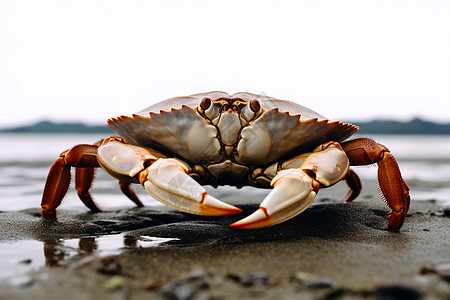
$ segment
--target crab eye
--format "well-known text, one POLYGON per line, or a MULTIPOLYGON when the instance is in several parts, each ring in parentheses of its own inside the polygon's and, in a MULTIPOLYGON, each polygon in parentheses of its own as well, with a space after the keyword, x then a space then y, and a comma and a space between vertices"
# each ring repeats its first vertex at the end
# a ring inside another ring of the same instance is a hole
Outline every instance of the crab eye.
POLYGON ((255 99, 252 99, 250 102, 250 107, 253 112, 257 113, 260 109, 261 106, 260 105, 259 101, 255 99))
POLYGON ((260 111, 261 107, 259 101, 255 99, 253 99, 244 106, 241 111, 243 112, 241 114, 243 118, 244 119, 248 122, 249 121, 260 111))
POLYGON ((203 111, 207 110, 210 106, 212 102, 210 98, 206 97, 204 98, 203 98, 200 104, 200 106, 203 111))
POLYGON ((212 121, 214 119, 218 116, 219 112, 219 109, 213 102, 210 98, 207 97, 203 99, 200 104, 200 109, 208 119, 212 121))

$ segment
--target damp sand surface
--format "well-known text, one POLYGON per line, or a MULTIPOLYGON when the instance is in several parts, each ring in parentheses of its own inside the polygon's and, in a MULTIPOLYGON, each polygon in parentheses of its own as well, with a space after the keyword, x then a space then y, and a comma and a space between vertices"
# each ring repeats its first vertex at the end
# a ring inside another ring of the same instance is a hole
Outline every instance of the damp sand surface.
POLYGON ((81 210, 68 210, 61 207, 58 222, 43 222, 38 208, 0 212, 0 244, 4 262, 0 276, 0 299, 387 299, 450 299, 450 220, 447 209, 431 201, 413 201, 405 223, 399 233, 385 230, 387 209, 378 193, 375 181, 363 180, 363 192, 354 203, 339 203, 337 196, 345 194, 345 184, 321 193, 313 206, 292 220, 270 228, 254 230, 236 230, 227 226, 255 210, 264 195, 250 190, 217 190, 216 197, 243 208, 243 214, 224 217, 201 217, 181 213, 165 207, 148 207, 140 208, 124 207, 108 208, 105 212, 94 214, 81 210), (11 249, 11 255, 4 249, 11 249))

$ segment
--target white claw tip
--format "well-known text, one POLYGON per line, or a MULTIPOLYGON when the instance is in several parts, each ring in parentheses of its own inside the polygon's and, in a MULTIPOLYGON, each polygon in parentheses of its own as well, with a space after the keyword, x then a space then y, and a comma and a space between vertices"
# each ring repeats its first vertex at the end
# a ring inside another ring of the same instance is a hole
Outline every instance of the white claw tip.
POLYGON ((224 215, 228 215, 238 213, 242 211, 242 210, 236 207, 223 202, 207 194, 206 193, 201 204, 201 209, 204 210, 204 214, 207 215, 213 216, 214 215, 219 216, 224 215))
POLYGON ((240 229, 252 229, 266 227, 274 225, 270 220, 270 219, 265 210, 265 209, 260 207, 260 208, 250 215, 245 218, 238 221, 229 226, 235 228, 240 229))

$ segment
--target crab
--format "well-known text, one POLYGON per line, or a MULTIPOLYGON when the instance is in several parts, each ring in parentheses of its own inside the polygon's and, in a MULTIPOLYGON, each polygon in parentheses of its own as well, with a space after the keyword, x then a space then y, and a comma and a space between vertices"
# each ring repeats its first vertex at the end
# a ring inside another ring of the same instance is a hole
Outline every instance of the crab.
POLYGON ((396 160, 386 147, 368 138, 347 139, 358 130, 358 126, 338 121, 331 121, 310 109, 292 102, 249 93, 238 93, 231 96, 223 92, 210 92, 183 97, 176 97, 155 104, 131 116, 122 116, 108 120, 108 126, 119 135, 106 138, 92 145, 82 144, 62 152, 51 167, 44 189, 42 201, 42 215, 44 219, 57 219, 56 211, 68 189, 71 180, 70 169, 75 166, 75 182, 77 193, 84 204, 94 212, 101 211, 93 200, 89 191, 94 177, 95 168, 100 167, 118 180, 122 192, 138 206, 144 206, 131 187, 131 183, 141 184, 146 192, 162 203, 184 212, 201 215, 218 216, 240 213, 241 209, 221 201, 208 194, 202 185, 230 185, 240 187, 248 185, 260 188, 272 188, 257 210, 250 215, 229 225, 234 228, 245 229, 273 226, 297 216, 312 204, 319 189, 331 186, 344 179, 350 189, 342 201, 349 202, 357 197, 361 189, 361 182, 350 166, 378 163, 378 179, 382 194, 391 211, 388 215, 387 229, 399 230, 405 219, 410 203, 409 189, 402 177, 396 160))

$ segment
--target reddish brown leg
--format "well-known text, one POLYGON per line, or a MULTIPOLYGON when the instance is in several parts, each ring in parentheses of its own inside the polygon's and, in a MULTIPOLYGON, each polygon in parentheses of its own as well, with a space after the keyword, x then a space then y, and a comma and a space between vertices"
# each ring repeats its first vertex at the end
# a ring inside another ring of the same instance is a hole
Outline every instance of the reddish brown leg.
POLYGON ((120 180, 119 183, 120 188, 123 193, 139 207, 143 207, 144 206, 130 186, 130 183, 126 182, 120 180))
MULTIPOLYGON (((75 185, 77 193, 82 202, 93 212, 101 212, 101 209, 95 204, 89 191, 92 186, 93 181, 95 176, 95 168, 91 167, 77 167, 75 170, 75 185)), ((97 148, 102 144, 103 139, 93 144, 97 148)), ((96 155, 97 149, 94 153, 90 153, 87 155, 96 155)), ((91 157, 91 159, 94 163, 94 157, 91 157)), ((95 163, 97 160, 95 156, 95 163)), ((99 167, 98 163, 96 167, 99 167)))
MULTIPOLYGON (((99 167, 96 156, 98 146, 88 145, 77 145, 71 149, 62 153, 59 158, 56 159, 49 172, 45 186, 41 203, 42 209, 42 215, 44 219, 56 219, 56 209, 60 204, 69 187, 71 177, 70 173, 70 169, 72 166, 77 167, 90 168, 99 167)), ((91 184, 88 179, 81 179, 82 186, 79 191, 83 192, 86 190, 84 187, 91 184)), ((84 175, 79 175, 80 179, 84 175)))
POLYGON ((358 176, 353 170, 349 169, 349 171, 345 178, 346 182, 350 189, 346 196, 340 201, 345 203, 350 202, 357 198, 360 193, 362 187, 361 182, 358 176))
POLYGON ((394 230, 400 229, 405 219, 410 203, 409 188, 402 178, 399 167, 394 157, 385 146, 381 145, 370 139, 362 138, 346 142, 341 145, 348 157, 351 165, 365 165, 374 163, 378 163, 378 178, 381 190, 385 198, 388 205, 392 210, 388 217, 388 228, 394 230))
POLYGON ((95 169, 93 168, 79 167, 75 169, 75 184, 78 195, 82 202, 93 212, 100 212, 101 210, 94 202, 91 195, 89 191, 92 185, 93 180, 95 175, 95 169))
POLYGON ((66 164, 64 160, 63 155, 55 161, 50 170, 47 179, 44 190, 41 204, 42 208, 42 215, 44 219, 56 219, 56 208, 61 202, 69 187, 71 177, 70 174, 70 170, 71 166, 66 164))

